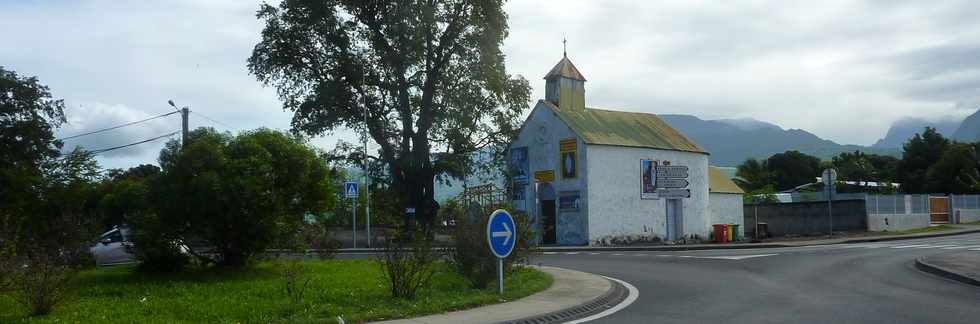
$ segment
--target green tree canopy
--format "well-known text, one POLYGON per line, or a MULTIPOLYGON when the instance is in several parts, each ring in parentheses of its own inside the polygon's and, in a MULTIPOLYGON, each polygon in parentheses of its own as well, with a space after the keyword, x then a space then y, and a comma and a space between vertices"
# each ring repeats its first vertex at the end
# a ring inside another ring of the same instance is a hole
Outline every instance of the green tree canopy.
POLYGON ((820 159, 816 157, 812 156, 794 150, 781 153, 775 154, 767 159, 766 163, 766 167, 769 171, 772 182, 775 186, 776 190, 784 190, 791 189, 797 186, 814 182, 816 177, 820 176, 822 170, 820 166, 820 159))
POLYGON ((221 257, 215 262, 225 266, 242 266, 256 253, 261 252, 278 237, 295 229, 303 220, 306 213, 321 214, 333 207, 335 197, 326 162, 299 139, 276 131, 261 129, 234 136, 201 127, 190 134, 187 145, 183 147, 175 141, 170 141, 160 155, 161 174, 151 187, 151 196, 162 222, 142 222, 160 224, 175 224, 183 227, 173 231, 187 238, 202 239, 212 246, 221 257))
POLYGON ((41 180, 43 163, 58 156, 60 143, 54 139, 53 130, 66 122, 63 101, 53 99, 47 86, 43 85, 35 77, 21 77, 16 72, 7 70, 0 66, 0 153, 0 209, 0 214, 17 213, 23 214, 25 209, 36 197, 37 192, 33 190, 41 180))
POLYGON ((895 169, 898 163, 898 159, 894 157, 890 156, 871 154, 867 154, 860 151, 844 152, 832 158, 831 164, 836 169, 841 180, 856 181, 880 181, 889 182, 894 181, 895 169))
POLYGON ((745 191, 748 192, 758 190, 771 185, 770 175, 766 165, 766 160, 760 161, 750 157, 737 167, 735 182, 745 191))
POLYGON ((528 107, 530 88, 525 78, 508 75, 500 48, 508 29, 501 1, 421 1, 285 0, 279 6, 261 5, 257 17, 265 22, 262 39, 255 47, 248 63, 250 71, 262 82, 276 87, 286 109, 294 112, 292 127, 296 131, 311 135, 321 135, 341 128, 356 129, 363 126, 363 112, 367 111, 367 131, 379 148, 379 158, 385 165, 389 183, 403 207, 414 208, 420 221, 430 225, 438 208, 433 195, 435 177, 444 173, 459 178, 472 168, 469 154, 485 147, 501 147, 516 133, 522 113, 528 107))
POLYGON ((977 193, 980 189, 980 170, 978 170, 977 155, 974 145, 954 142, 949 144, 946 150, 935 164, 930 166, 926 172, 926 177, 925 190, 929 192, 950 193, 962 194, 965 193, 977 193))
POLYGON ((917 134, 903 145, 903 153, 902 158, 898 163, 896 177, 901 184, 902 190, 907 193, 925 193, 929 191, 926 184, 928 169, 941 158, 950 145, 950 141, 937 132, 934 128, 926 127, 922 134, 917 134))

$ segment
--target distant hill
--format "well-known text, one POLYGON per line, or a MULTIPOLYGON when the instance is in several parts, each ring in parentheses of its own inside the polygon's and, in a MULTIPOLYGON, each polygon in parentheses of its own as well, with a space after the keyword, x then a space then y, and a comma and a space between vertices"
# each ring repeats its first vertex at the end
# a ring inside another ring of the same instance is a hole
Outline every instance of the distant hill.
POLYGON ((958 141, 965 142, 975 142, 980 141, 980 110, 966 117, 952 135, 952 138, 958 141))
POLYGON ((898 155, 900 151, 894 148, 877 148, 855 145, 844 145, 823 139, 809 132, 798 129, 783 129, 776 125, 752 119, 734 119, 704 120, 691 115, 664 114, 660 117, 710 152, 709 160, 713 165, 724 166, 736 166, 748 158, 767 158, 772 155, 794 149, 826 160, 840 153, 859 150, 868 153, 898 155))
MULTIPOLYGON (((921 133, 925 127, 933 127, 941 134, 946 137, 952 137, 962 122, 958 120, 950 119, 931 121, 919 118, 904 118, 896 121, 891 125, 884 138, 879 139, 872 147, 879 148, 894 148, 901 149, 903 144, 916 134, 921 133)), ((980 130, 980 128, 975 129, 980 130)))

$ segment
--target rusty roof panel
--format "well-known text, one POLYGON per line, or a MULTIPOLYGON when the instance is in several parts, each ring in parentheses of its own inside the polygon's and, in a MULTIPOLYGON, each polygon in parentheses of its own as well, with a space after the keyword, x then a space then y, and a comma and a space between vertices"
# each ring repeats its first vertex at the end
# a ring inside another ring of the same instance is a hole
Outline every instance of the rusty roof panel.
POLYGON ((549 79, 555 76, 561 76, 573 79, 583 81, 587 81, 584 77, 577 69, 567 57, 563 57, 543 79, 549 79))
POLYGON ((744 194, 744 192, 724 171, 717 167, 713 166, 709 166, 709 191, 712 193, 721 193, 744 194))
POLYGON ((676 130, 654 114, 616 111, 588 108, 578 111, 561 110, 550 103, 546 102, 553 111, 588 144, 613 145, 651 148, 708 154, 705 150, 676 130))

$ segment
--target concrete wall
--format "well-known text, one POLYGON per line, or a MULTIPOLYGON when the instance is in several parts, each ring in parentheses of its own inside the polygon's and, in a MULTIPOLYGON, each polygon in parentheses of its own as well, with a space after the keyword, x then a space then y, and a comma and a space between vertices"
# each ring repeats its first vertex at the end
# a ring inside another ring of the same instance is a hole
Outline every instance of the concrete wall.
POLYGON ((688 236, 694 234, 706 240, 709 232, 708 189, 708 156, 704 154, 643 148, 597 145, 589 145, 587 169, 588 179, 588 198, 589 238, 590 244, 599 245, 615 241, 630 241, 657 238, 663 239, 666 235, 666 205, 664 199, 646 200, 640 199, 641 187, 641 159, 647 159, 671 161, 671 165, 681 165, 688 166, 691 198, 682 199, 683 213, 683 235, 688 236))
MULTIPOLYGON (((754 231, 755 211, 758 210, 758 223, 768 223, 769 234, 773 236, 821 234, 829 233, 829 224, 828 207, 826 202, 795 202, 793 203, 771 203, 754 205, 750 204, 744 206, 744 214, 748 224, 747 230, 754 231)), ((867 216, 864 200, 841 200, 833 202, 833 231, 867 231, 867 216)))
POLYGON ((964 209, 956 208, 953 213, 959 213, 959 223, 963 223, 980 221, 980 209, 964 209))
POLYGON ((867 214, 868 231, 898 231, 926 227, 930 226, 930 217, 928 213, 911 213, 907 214, 867 214))
POLYGON ((709 205, 710 215, 709 224, 736 224, 740 225, 739 232, 744 235, 745 231, 745 222, 743 210, 743 197, 741 194, 721 193, 709 193, 709 205))
POLYGON ((555 174, 555 181, 551 183, 557 195, 578 191, 580 198, 580 209, 576 212, 557 209, 556 230, 558 245, 582 245, 587 243, 589 226, 587 213, 589 204, 585 179, 588 175, 587 154, 585 144, 557 116, 553 111, 540 101, 532 111, 516 139, 509 147, 528 147, 529 180, 525 188, 524 206, 536 230, 540 242, 541 237, 540 208, 535 189, 533 176, 536 171, 553 170, 555 174), (562 179, 560 173, 559 140, 567 138, 577 138, 578 177, 573 179, 562 179))

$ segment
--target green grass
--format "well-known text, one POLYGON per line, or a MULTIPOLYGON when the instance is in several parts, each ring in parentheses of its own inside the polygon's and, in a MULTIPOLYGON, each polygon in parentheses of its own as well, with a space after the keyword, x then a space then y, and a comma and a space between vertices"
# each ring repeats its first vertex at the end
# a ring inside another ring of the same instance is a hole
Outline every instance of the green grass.
POLYGON ((947 225, 937 225, 939 226, 934 226, 919 228, 912 229, 899 231, 886 231, 882 234, 889 235, 900 235, 909 234, 924 233, 941 231, 952 230, 957 228, 947 225))
POLYGON ((962 223, 960 224, 969 225, 980 225, 980 221, 973 221, 975 222, 970 222, 962 223))
POLYGON ((281 276, 274 263, 261 263, 253 268, 239 271, 203 270, 167 275, 149 275, 137 272, 131 267, 102 268, 85 271, 75 281, 77 288, 73 297, 55 308, 54 312, 46 316, 31 318, 25 316, 27 310, 7 296, 0 297, 0 323, 102 323, 111 322, 142 323, 333 323, 339 314, 348 322, 409 317, 431 314, 517 299, 545 289, 551 285, 552 277, 534 269, 519 269, 505 279, 505 295, 498 296, 494 289, 470 290, 463 278, 442 266, 428 287, 414 300, 391 299, 377 262, 370 260, 332 260, 307 262, 312 279, 303 304, 294 307, 287 300, 281 276))

